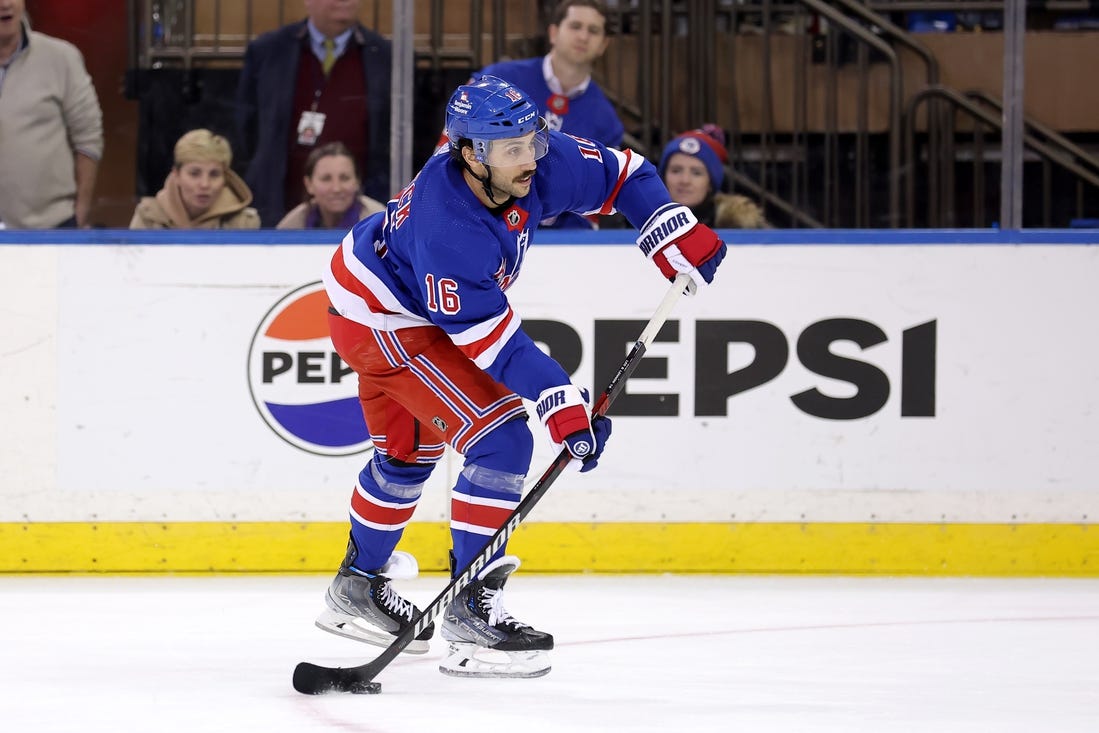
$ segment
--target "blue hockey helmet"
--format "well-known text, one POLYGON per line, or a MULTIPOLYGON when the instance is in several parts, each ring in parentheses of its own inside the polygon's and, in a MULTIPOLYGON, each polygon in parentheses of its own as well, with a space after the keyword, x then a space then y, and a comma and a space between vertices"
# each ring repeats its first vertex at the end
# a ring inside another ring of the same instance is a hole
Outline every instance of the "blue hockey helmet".
POLYGON ((475 81, 459 86, 450 98, 447 107, 445 128, 451 149, 457 149, 461 139, 471 139, 476 160, 491 166, 510 166, 527 164, 542 157, 548 152, 549 138, 545 121, 538 113, 538 108, 522 90, 494 76, 484 75, 475 81))

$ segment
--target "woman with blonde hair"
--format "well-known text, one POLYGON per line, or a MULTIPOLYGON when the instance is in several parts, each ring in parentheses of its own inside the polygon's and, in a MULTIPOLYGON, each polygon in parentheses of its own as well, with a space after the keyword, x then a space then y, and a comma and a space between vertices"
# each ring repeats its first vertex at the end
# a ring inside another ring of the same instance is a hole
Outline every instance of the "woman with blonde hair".
POLYGON ((256 229, 261 226, 257 210, 249 206, 253 196, 244 181, 231 169, 232 151, 227 139, 206 129, 195 129, 181 136, 174 147, 174 164, 161 190, 153 197, 144 197, 138 204, 130 224, 130 229, 256 229))
POLYGON ((314 149, 307 158, 304 168, 304 182, 307 200, 288 212, 275 228, 282 229, 324 228, 348 230, 360 220, 385 208, 382 203, 361 194, 361 180, 354 156, 346 145, 340 142, 332 142, 314 149))

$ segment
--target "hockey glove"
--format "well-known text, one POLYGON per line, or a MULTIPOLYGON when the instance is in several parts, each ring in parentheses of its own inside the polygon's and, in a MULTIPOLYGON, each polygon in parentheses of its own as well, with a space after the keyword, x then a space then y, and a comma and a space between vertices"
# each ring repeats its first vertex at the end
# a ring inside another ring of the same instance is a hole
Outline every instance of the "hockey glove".
POLYGON ((689 274, 697 290, 712 281, 718 266, 726 254, 727 246, 710 227, 700 223, 688 207, 671 202, 654 212, 641 230, 637 243, 644 254, 655 262, 663 275, 672 282, 679 273, 689 274))
POLYGON ((586 392, 571 384, 546 389, 540 394, 536 404, 536 413, 548 432, 551 440, 558 451, 565 449, 572 456, 577 467, 582 471, 591 470, 600 456, 605 442, 610 433, 610 420, 597 418, 598 428, 592 426, 586 392))
POLYGON ((595 439, 596 448, 589 456, 583 459, 580 472, 586 472, 595 468, 602 453, 605 445, 611 434, 612 430, 612 424, 610 418, 598 414, 592 421, 592 429, 595 439))

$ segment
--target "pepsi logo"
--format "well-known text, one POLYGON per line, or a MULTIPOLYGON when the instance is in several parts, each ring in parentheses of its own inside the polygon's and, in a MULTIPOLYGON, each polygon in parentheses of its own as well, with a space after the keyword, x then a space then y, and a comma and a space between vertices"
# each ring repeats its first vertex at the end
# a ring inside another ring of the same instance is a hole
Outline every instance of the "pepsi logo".
POLYGON ((286 442, 306 452, 327 456, 345 456, 363 452, 373 448, 363 417, 357 394, 357 377, 333 349, 329 336, 328 321, 328 299, 321 282, 317 281, 298 288, 285 296, 271 308, 256 329, 248 353, 248 381, 251 397, 263 420, 272 431, 286 442))

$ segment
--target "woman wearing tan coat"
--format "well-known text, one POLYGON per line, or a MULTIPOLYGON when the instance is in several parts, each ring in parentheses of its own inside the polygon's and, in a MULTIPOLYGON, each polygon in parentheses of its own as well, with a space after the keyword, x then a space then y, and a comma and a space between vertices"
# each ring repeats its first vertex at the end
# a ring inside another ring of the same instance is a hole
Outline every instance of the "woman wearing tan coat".
POLYGON ((232 159, 231 147, 226 139, 205 129, 197 129, 184 134, 177 142, 174 149, 174 165, 161 190, 153 197, 144 197, 138 204, 130 224, 130 229, 259 229, 260 221, 257 210, 249 206, 253 196, 246 184, 230 167, 232 159))
POLYGON ((307 199, 286 214, 277 225, 276 229, 299 229, 328 228, 348 230, 362 219, 374 213, 384 211, 385 205, 361 194, 361 179, 355 158, 346 145, 340 142, 332 142, 314 149, 307 158, 304 169, 304 183, 307 199))

